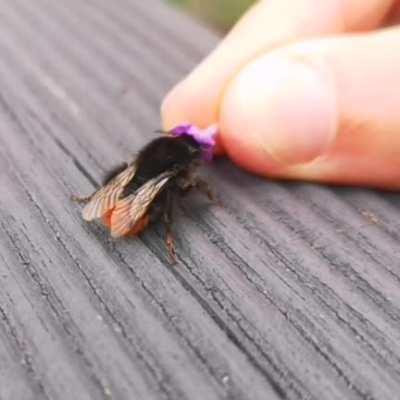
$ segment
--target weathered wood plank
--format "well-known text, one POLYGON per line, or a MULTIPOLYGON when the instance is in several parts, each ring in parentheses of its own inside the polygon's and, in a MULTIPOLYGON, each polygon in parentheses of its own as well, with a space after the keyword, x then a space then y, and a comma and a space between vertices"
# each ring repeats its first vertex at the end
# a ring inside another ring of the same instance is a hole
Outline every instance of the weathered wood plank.
POLYGON ((55 2, 48 0, 2 2, 0 33, 0 316, 0 399, 95 399, 104 398, 127 399, 279 399, 394 399, 400 391, 400 304, 399 195, 353 189, 337 189, 300 184, 277 184, 249 176, 226 161, 219 161, 206 172, 224 200, 221 208, 195 196, 178 207, 176 224, 179 264, 170 267, 165 253, 161 226, 147 231, 140 240, 112 241, 101 227, 82 222, 79 207, 69 201, 70 194, 90 192, 108 168, 128 158, 150 137, 159 124, 158 105, 166 90, 216 44, 218 38, 158 1, 98 0, 55 2))

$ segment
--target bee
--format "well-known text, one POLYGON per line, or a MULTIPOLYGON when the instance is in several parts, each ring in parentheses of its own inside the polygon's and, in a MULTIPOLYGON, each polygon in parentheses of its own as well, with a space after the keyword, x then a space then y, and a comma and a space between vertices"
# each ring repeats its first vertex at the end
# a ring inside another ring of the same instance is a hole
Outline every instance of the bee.
POLYGON ((196 174, 198 167, 204 162, 211 161, 215 144, 215 137, 218 129, 214 126, 201 130, 193 125, 185 124, 176 127, 150 142, 140 150, 133 162, 125 164, 110 172, 105 180, 104 185, 88 197, 72 197, 74 201, 85 204, 82 213, 83 220, 90 221, 100 219, 110 230, 111 236, 115 238, 126 236, 137 236, 151 223, 161 219, 165 225, 165 240, 168 251, 172 260, 176 261, 175 243, 172 233, 172 219, 174 199, 177 195, 183 196, 193 189, 197 189, 207 195, 210 200, 214 200, 214 196, 207 183, 196 174))

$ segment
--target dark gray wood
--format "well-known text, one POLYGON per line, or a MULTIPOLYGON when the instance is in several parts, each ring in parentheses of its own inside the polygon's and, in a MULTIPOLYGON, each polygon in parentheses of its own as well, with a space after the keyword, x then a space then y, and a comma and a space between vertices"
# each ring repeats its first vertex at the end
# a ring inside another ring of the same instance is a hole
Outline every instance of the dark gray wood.
POLYGON ((358 189, 340 189, 303 184, 280 184, 251 177, 223 159, 206 171, 224 202, 220 208, 195 195, 178 207, 176 226, 179 263, 175 266, 169 265, 159 225, 147 231, 139 240, 112 241, 102 226, 86 224, 80 217, 80 207, 70 202, 69 195, 90 193, 108 168, 129 158, 160 127, 158 105, 169 87, 191 69, 218 41, 218 37, 185 16, 154 0, 71 0, 67 2, 47 0, 0 0, 0 399, 202 399, 400 399, 400 236, 399 195, 358 189))

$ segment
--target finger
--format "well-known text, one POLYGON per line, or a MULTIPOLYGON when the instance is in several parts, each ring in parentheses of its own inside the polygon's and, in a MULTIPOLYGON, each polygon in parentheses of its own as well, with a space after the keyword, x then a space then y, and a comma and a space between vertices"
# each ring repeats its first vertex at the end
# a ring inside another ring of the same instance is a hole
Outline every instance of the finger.
POLYGON ((204 127, 216 122, 218 118, 220 98, 225 87, 239 69, 258 54, 300 39, 348 31, 372 29, 380 24, 395 0, 289 0, 265 0, 257 3, 242 19, 211 55, 203 62, 182 82, 171 91, 164 101, 162 107, 162 115, 165 128, 169 129, 183 122, 189 122, 204 127))
POLYGON ((242 69, 229 85, 222 101, 220 123, 223 144, 231 158, 246 169, 267 176, 394 188, 400 188, 400 73, 400 27, 378 33, 317 40, 295 45, 268 53, 258 58, 242 69))
POLYGON ((400 20, 400 1, 396 1, 390 11, 386 18, 386 25, 389 26, 399 24, 400 20))

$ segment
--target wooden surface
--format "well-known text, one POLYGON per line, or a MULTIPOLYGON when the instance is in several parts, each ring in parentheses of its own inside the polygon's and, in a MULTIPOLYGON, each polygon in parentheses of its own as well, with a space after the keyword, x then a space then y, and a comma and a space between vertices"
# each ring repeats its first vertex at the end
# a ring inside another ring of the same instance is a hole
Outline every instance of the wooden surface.
POLYGON ((186 17, 153 0, 34 0, 1 0, 0 5, 0 400, 60 399, 188 399, 192 400, 235 399, 400 399, 400 196, 355 189, 337 189, 301 184, 278 184, 249 176, 226 161, 219 161, 206 171, 224 203, 222 207, 211 205, 200 196, 192 196, 178 208, 176 225, 179 264, 169 266, 159 225, 150 230, 139 240, 112 241, 101 226, 82 221, 79 207, 69 201, 70 194, 89 194, 108 168, 129 158, 160 127, 158 107, 164 93, 215 45, 218 38, 186 17))

